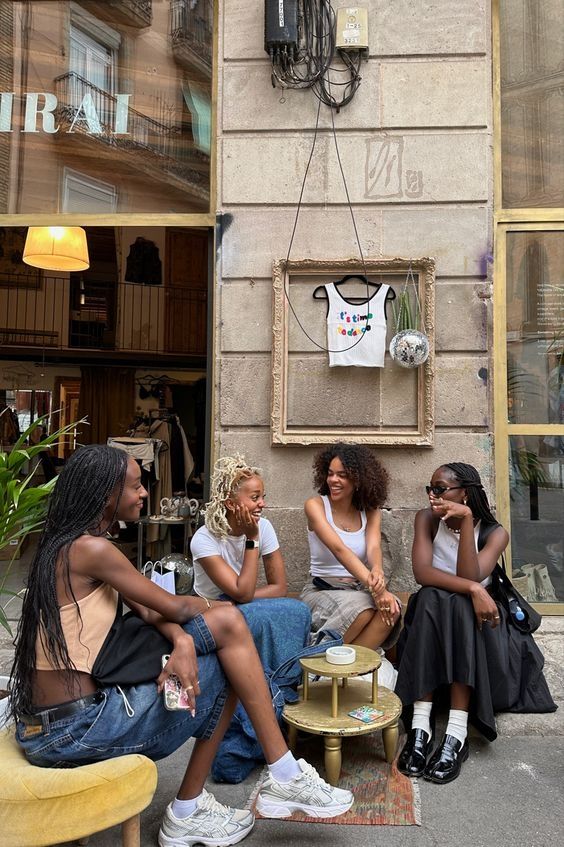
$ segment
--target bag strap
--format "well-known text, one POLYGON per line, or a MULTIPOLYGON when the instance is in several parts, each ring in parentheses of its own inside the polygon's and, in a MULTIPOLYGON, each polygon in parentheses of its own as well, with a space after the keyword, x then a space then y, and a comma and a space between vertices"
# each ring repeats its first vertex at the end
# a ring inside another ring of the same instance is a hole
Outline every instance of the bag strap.
POLYGON ((327 647, 340 646, 343 644, 343 638, 338 632, 330 629, 323 629, 318 632, 314 644, 305 647, 296 654, 283 662, 272 674, 269 681, 276 684, 280 687, 292 684, 295 680, 296 672, 290 674, 291 667, 302 658, 318 655, 326 651, 327 647))
MULTIPOLYGON (((501 526, 498 522, 485 524, 481 520, 478 535, 477 544, 477 548, 480 552, 484 547, 488 537, 494 530, 501 526)), ((505 569, 505 562, 504 564, 504 571, 505 569)), ((503 552, 502 557, 503 559, 503 552)))

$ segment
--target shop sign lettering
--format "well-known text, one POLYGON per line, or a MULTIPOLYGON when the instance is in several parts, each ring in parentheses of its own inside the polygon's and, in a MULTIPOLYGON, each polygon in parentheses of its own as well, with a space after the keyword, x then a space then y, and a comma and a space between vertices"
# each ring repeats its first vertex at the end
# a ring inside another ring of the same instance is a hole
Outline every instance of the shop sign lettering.
MULTIPOLYGON (((45 132, 51 134, 57 133, 60 127, 55 124, 55 114, 58 104, 57 96, 49 92, 26 93, 23 98, 25 102, 23 128, 19 131, 27 133, 45 132)), ((74 115, 67 133, 75 133, 77 125, 82 130, 94 135, 102 134, 109 129, 103 125, 91 94, 86 92, 78 106, 73 106, 74 115)), ((113 99, 111 112, 112 134, 119 135, 128 134, 128 111, 130 94, 116 94, 113 99)), ((12 132, 14 97, 14 92, 2 92, 0 96, 0 132, 12 132)), ((107 116, 103 123, 108 124, 107 116)))

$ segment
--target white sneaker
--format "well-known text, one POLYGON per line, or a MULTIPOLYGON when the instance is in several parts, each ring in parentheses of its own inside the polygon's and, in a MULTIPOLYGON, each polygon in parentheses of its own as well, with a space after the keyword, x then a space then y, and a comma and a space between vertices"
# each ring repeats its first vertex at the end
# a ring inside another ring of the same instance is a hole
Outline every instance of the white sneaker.
POLYGON ((236 844, 246 837, 253 828, 255 820, 253 814, 246 810, 233 809, 218 802, 215 797, 204 789, 198 801, 197 809, 188 818, 180 819, 172 813, 172 803, 167 808, 159 831, 158 840, 160 847, 191 847, 195 844, 202 844, 211 847, 225 847, 236 844))
POLYGON ((350 791, 337 788, 324 781, 313 767, 301 758, 298 763, 302 773, 287 783, 279 783, 268 775, 257 796, 256 809, 263 817, 274 818, 289 817, 295 810, 311 817, 326 818, 337 816, 346 813, 353 805, 354 797, 350 791))

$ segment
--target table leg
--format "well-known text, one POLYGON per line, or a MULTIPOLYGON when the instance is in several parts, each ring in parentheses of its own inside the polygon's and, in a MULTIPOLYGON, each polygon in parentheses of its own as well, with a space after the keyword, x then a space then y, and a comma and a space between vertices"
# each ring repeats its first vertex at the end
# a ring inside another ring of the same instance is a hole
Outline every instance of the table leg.
POLYGON ((323 738, 325 750, 324 761, 327 781, 332 785, 337 786, 340 775, 342 758, 341 747, 342 739, 338 736, 327 736, 323 738))
POLYGON ((303 686, 302 690, 303 700, 306 701, 308 700, 309 692, 309 675, 308 671, 304 670, 303 673, 303 686))
POLYGON ((394 758, 397 746, 399 734, 398 728, 398 724, 397 722, 389 726, 385 727, 382 731, 386 763, 392 763, 394 758))
POLYGON ((332 678, 331 705, 331 713, 333 718, 336 718, 338 713, 338 680, 337 676, 332 678))
POLYGON ((295 753, 297 745, 297 727, 292 725, 288 725, 288 745, 291 752, 295 753))
POLYGON ((376 669, 372 674, 372 703, 377 706, 378 700, 378 675, 376 669))

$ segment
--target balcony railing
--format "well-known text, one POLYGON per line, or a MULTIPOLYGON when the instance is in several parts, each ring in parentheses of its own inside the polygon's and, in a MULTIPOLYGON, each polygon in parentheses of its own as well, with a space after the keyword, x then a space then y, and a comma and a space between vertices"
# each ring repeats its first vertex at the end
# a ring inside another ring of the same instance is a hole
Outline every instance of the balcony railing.
POLYGON ((86 6, 88 11, 92 12, 103 20, 133 26, 137 28, 144 28, 150 25, 152 21, 152 0, 91 0, 86 6))
POLYGON ((212 60, 213 26, 213 5, 212 0, 199 0, 194 4, 186 0, 171 0, 171 36, 174 55, 177 61, 192 70, 198 71, 206 78, 211 78, 212 60))
POLYGON ((204 356, 206 352, 207 294, 206 290, 164 285, 145 285, 127 282, 117 285, 116 296, 104 301, 101 297, 90 298, 87 289, 81 305, 81 289, 76 289, 77 281, 63 278, 43 278, 41 289, 0 288, 0 348, 23 349, 112 351, 115 355, 121 353, 149 353, 163 355, 186 355, 204 356))
POLYGON ((135 165, 140 166, 144 160, 149 164, 152 173, 158 178, 159 173, 168 173, 190 185, 191 189, 206 198, 209 190, 209 156, 196 149, 178 124, 159 122, 131 108, 128 111, 128 135, 114 134, 117 99, 106 91, 94 85, 75 72, 70 72, 55 78, 55 91, 58 102, 56 114, 62 130, 56 135, 64 138, 75 118, 85 95, 90 95, 102 128, 102 134, 88 134, 83 120, 78 120, 73 129, 73 133, 88 137, 128 156, 135 156, 135 165))

